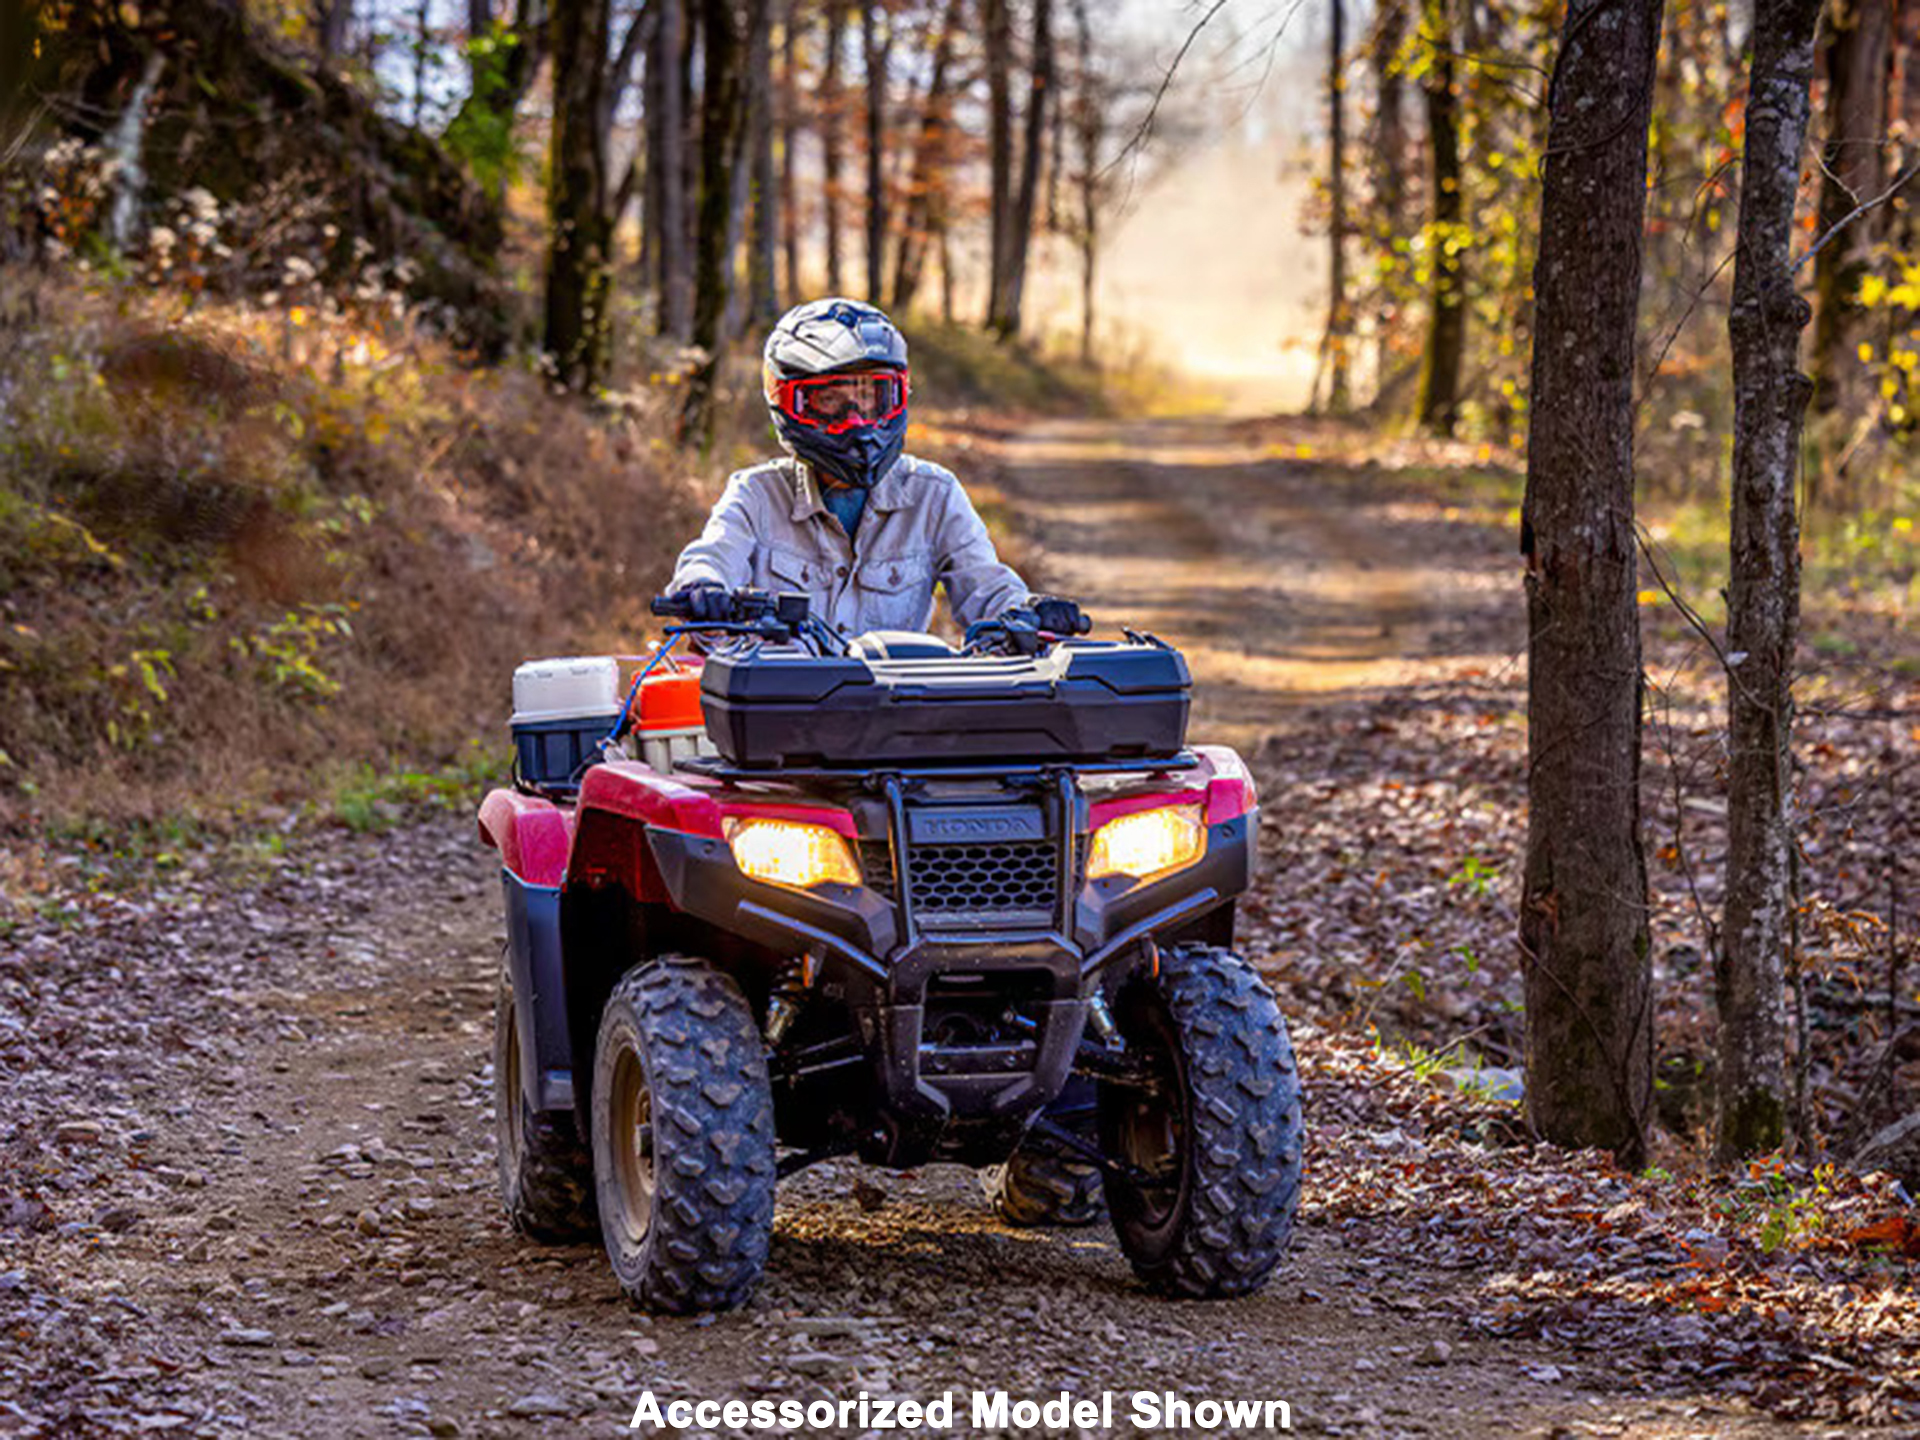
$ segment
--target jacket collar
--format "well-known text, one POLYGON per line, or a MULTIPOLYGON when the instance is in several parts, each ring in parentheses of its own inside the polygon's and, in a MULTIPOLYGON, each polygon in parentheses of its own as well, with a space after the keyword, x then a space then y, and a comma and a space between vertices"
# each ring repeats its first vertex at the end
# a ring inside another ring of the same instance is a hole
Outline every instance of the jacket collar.
MULTIPOLYGON (((820 485, 811 465, 796 458, 790 462, 792 467, 790 477, 795 494, 790 518, 796 523, 803 523, 811 518, 829 513, 821 497, 820 485)), ((909 473, 903 453, 869 492, 868 507, 877 512, 888 512, 906 508, 908 502, 906 481, 909 473)))

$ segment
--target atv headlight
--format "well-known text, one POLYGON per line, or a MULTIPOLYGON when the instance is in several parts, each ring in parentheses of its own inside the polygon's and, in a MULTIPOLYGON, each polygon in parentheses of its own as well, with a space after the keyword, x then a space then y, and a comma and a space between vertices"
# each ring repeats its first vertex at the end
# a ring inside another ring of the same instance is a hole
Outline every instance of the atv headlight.
POLYGON ((1094 833, 1088 864, 1088 880, 1096 880, 1112 875, 1125 875, 1147 880, 1184 867, 1199 858, 1206 846, 1206 832, 1200 805, 1169 806, 1128 814, 1107 823, 1094 833))
POLYGON ((773 819, 728 820, 725 830, 735 861, 742 872, 754 879, 806 889, 823 883, 860 884, 860 874, 843 836, 825 825, 773 819))

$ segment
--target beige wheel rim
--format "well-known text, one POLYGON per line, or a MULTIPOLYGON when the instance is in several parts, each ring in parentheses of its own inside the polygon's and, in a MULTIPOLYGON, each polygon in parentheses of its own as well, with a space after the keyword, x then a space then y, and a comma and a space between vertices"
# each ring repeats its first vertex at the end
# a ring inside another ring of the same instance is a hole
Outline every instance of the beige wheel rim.
POLYGON ((640 1061, 630 1045, 622 1048, 612 1077, 610 1145, 614 1175, 620 1194, 619 1217, 631 1243, 639 1244, 649 1230, 655 1191, 651 1099, 640 1061))

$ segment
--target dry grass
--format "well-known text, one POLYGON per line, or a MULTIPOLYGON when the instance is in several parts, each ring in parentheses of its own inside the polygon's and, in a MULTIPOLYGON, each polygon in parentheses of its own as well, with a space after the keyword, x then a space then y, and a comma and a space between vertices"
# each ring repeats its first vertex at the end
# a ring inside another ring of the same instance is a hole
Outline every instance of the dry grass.
POLYGON ((528 654, 634 645, 646 606, 700 512, 692 464, 665 445, 665 404, 642 395, 605 414, 558 396, 527 371, 466 369, 446 348, 398 323, 326 308, 183 307, 170 294, 0 275, 0 817, 8 825, 74 814, 130 819, 302 796, 360 762, 434 766, 501 728, 511 667, 528 654))

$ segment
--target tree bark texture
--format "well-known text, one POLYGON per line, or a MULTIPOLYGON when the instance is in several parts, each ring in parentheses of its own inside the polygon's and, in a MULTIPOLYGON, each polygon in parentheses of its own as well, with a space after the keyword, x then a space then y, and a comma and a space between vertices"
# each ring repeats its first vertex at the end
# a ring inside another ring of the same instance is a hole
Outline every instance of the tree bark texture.
POLYGON ((663 334, 682 341, 690 337, 692 301, 691 273, 688 261, 688 221, 685 170, 686 135, 680 60, 686 42, 683 0, 651 0, 659 9, 648 66, 652 106, 648 118, 650 152, 646 169, 658 217, 655 226, 660 329, 663 334))
POLYGON ((549 246, 546 271, 544 348, 558 382, 575 391, 587 392, 603 381, 611 352, 611 261, 612 223, 605 156, 599 122, 610 22, 608 0, 556 0, 551 11, 550 40, 554 63, 549 196, 549 246))
MULTIPOLYGON (((1888 0, 1834 0, 1824 41, 1827 77, 1826 120, 1817 232, 1823 236, 1859 205, 1878 195, 1885 185, 1886 106, 1890 63, 1891 15, 1888 0)), ((1855 296, 1874 242, 1883 231, 1884 209, 1854 219, 1814 257, 1814 288, 1817 299, 1810 357, 1816 412, 1831 412, 1862 393, 1863 386, 1846 382, 1865 376, 1854 357, 1860 308, 1855 296)))
POLYGON ((1011 105, 1012 32, 1009 0, 982 0, 985 58, 989 98, 989 261, 987 317, 990 326, 1003 311, 1011 228, 1013 161, 1013 121, 1011 105))
POLYGON ((345 52, 347 37, 352 15, 352 0, 321 0, 317 14, 319 47, 322 58, 331 59, 345 52))
POLYGON ((1347 228, 1345 181, 1345 126, 1344 107, 1345 0, 1330 0, 1328 76, 1329 154, 1329 243, 1330 249, 1329 308, 1325 342, 1329 365, 1328 409, 1334 413, 1343 413, 1350 408, 1349 349, 1351 325, 1347 284, 1345 244, 1347 228))
POLYGON ((1791 256, 1800 162, 1807 136, 1819 0, 1762 0, 1756 10, 1729 330, 1735 390, 1730 588, 1728 593, 1729 775, 1726 898, 1716 976, 1719 1017, 1717 1150, 1723 1159, 1776 1148, 1783 1140, 1788 1097, 1785 1048, 1785 954, 1792 901, 1791 756, 1792 681, 1799 612, 1798 519, 1794 503, 1801 429, 1812 385, 1799 369, 1799 342, 1811 310, 1795 289, 1791 256))
POLYGON ((1633 500, 1633 383, 1651 97, 1660 28, 1661 0, 1571 0, 1549 98, 1550 119, 1535 280, 1539 320, 1532 356, 1532 403, 1522 533, 1529 620, 1529 822, 1519 931, 1525 964, 1527 1106, 1533 1125, 1556 1144, 1610 1148, 1631 1168, 1642 1164, 1652 1089, 1652 1007, 1647 885, 1640 820, 1641 670, 1633 500))
POLYGON ((798 56, 801 19, 800 0, 786 0, 782 42, 780 134, 780 200, 781 232, 785 271, 784 304, 797 304, 802 291, 800 268, 800 222, 796 178, 796 146, 802 123, 799 109, 798 56))
POLYGON ((888 81, 893 24, 883 5, 869 0, 862 7, 863 54, 866 84, 865 124, 866 140, 866 202, 865 206, 866 292, 869 302, 878 305, 885 303, 884 281, 888 210, 885 166, 888 81))
POLYGON ((897 246, 892 299, 893 307, 904 312, 915 303, 932 241, 932 222, 937 202, 944 197, 949 161, 949 132, 951 121, 950 73, 955 39, 963 14, 963 0, 948 0, 935 44, 931 70, 907 184, 906 205, 897 246))
POLYGON ((1099 251, 1100 172, 1106 98, 1093 59, 1093 33, 1086 0, 1074 0, 1080 68, 1076 125, 1080 154, 1079 180, 1081 211, 1078 240, 1081 264, 1081 320, 1079 354, 1081 363, 1090 367, 1095 364, 1096 270, 1099 251))
POLYGON ((682 436, 703 444, 711 441, 713 392, 722 357, 722 326, 732 286, 732 252, 729 245, 734 195, 735 170, 740 158, 746 115, 743 30, 734 0, 701 0, 700 12, 705 74, 701 119, 701 167, 697 222, 692 342, 704 356, 689 379, 682 417, 682 436))
MULTIPOLYGON (((1383 272, 1392 259, 1394 241, 1405 238, 1406 175, 1405 164, 1407 137, 1405 105, 1406 84, 1399 56, 1406 36, 1406 0, 1383 0, 1376 14, 1369 55, 1376 98, 1371 165, 1374 244, 1383 272)), ((1386 387, 1392 366, 1392 339, 1398 316, 1397 304, 1383 274, 1375 307, 1376 349, 1376 395, 1386 387)))
POLYGON ((1046 112, 1054 96, 1054 50, 1051 31, 1052 0, 1033 0, 1033 35, 1028 103, 1024 119, 1023 147, 1019 179, 1004 243, 1005 271, 999 307, 991 318, 992 328, 1004 339, 1018 339, 1023 325, 1024 290, 1032 239, 1040 172, 1046 137, 1046 112))
POLYGON ((1435 48, 1424 86, 1431 164, 1431 217, 1430 308, 1418 404, 1418 423, 1433 434, 1451 435, 1457 423, 1461 372, 1464 357, 1466 317, 1462 255, 1464 245, 1462 175, 1459 147, 1460 116, 1453 52, 1455 41, 1450 0, 1423 0, 1424 23, 1435 48))
POLYGON ((752 30, 749 42, 749 79, 751 182, 751 224, 748 289, 748 321, 757 326, 770 326, 778 317, 777 269, 779 237, 779 196, 777 191, 774 137, 775 94, 772 77, 771 14, 762 14, 752 30))
POLYGON ((844 294, 842 263, 841 182, 843 162, 841 60, 845 34, 845 0, 828 0, 826 12, 825 56, 821 93, 821 120, 823 148, 823 197, 828 293, 837 296, 844 294))

